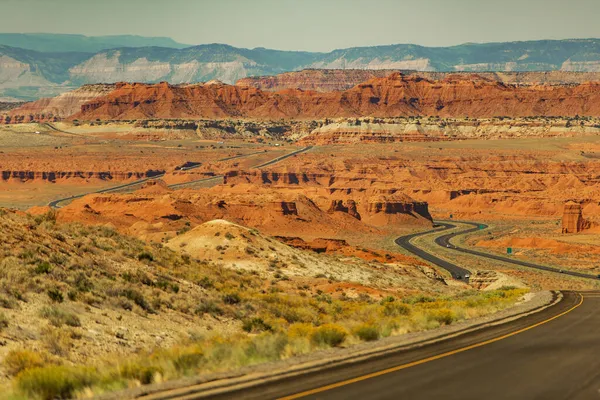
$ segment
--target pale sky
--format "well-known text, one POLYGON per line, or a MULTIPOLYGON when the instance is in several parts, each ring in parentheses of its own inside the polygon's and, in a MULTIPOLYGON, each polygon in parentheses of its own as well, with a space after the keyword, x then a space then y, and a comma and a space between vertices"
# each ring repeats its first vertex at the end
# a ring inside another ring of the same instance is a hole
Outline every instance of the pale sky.
POLYGON ((186 44, 224 43, 245 48, 263 47, 286 50, 328 51, 339 48, 404 43, 411 43, 429 46, 445 46, 471 42, 481 42, 600 37, 600 0, 255 0, 0 0, 0 32, 32 32, 75 33, 89 35, 135 34, 145 36, 166 36, 186 44))

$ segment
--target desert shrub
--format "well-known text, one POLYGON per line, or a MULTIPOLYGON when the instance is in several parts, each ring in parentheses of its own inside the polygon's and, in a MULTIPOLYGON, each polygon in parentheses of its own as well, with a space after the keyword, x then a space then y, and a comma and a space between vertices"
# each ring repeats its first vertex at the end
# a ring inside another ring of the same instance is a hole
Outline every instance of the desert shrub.
POLYGON ((448 325, 453 323, 457 318, 456 314, 452 310, 445 308, 441 309, 435 310, 428 312, 428 319, 436 321, 443 325, 448 325))
POLYGON ((260 318, 253 318, 249 320, 246 320, 243 324, 242 329, 247 332, 251 333, 255 333, 267 331, 271 331, 273 330, 272 326, 265 322, 260 318))
POLYGON ((434 298, 421 294, 414 296, 403 299, 403 302, 407 304, 416 304, 434 302, 435 300, 434 298))
POLYGON ((50 263, 46 261, 45 261, 38 263, 34 269, 34 273, 38 275, 47 274, 51 272, 52 268, 50 263))
POLYGON ((73 345, 71 338, 67 335, 63 331, 58 329, 47 328, 42 330, 42 341, 45 347, 51 354, 62 357, 66 357, 69 353, 73 345))
POLYGON ((40 316, 49 320, 52 325, 56 327, 60 327, 66 324, 67 325, 73 327, 77 327, 82 326, 79 317, 75 314, 59 308, 57 307, 45 307, 40 311, 40 316))
POLYGON ((198 281, 198 285, 206 289, 212 288, 214 286, 212 281, 209 277, 205 276, 198 281))
POLYGON ((142 293, 134 289, 126 289, 122 291, 122 296, 132 301, 141 308, 147 312, 153 313, 154 311, 148 302, 147 302, 142 293))
POLYGON ((11 350, 6 356, 3 361, 3 365, 9 375, 14 376, 27 369, 38 368, 44 366, 45 360, 41 354, 28 350, 11 350))
POLYGON ((389 302, 384 304, 383 311, 383 315, 390 317, 405 316, 410 315, 411 310, 410 307, 405 304, 396 302, 389 302))
POLYGON ((142 363, 130 362, 126 364, 121 366, 119 372, 122 377, 128 379, 134 379, 138 381, 142 384, 149 384, 153 382, 154 378, 157 374, 162 374, 164 370, 160 367, 146 363, 142 363))
POLYGON ((195 312, 197 315, 201 315, 206 313, 215 316, 224 314, 223 313, 223 311, 214 301, 210 300, 202 300, 196 309, 195 312))
POLYGON ((376 324, 366 323, 355 328, 354 333, 359 338, 364 341, 374 341, 379 339, 381 335, 380 334, 379 328, 376 324))
POLYGON ((145 261, 143 260, 150 262, 154 261, 154 257, 151 253, 147 252, 142 252, 137 257, 139 261, 145 261))
POLYGON ((293 339, 298 338, 306 338, 311 337, 315 329, 312 324, 304 323, 295 323, 289 326, 288 332, 288 336, 293 339))
POLYGON ((15 308, 16 306, 16 304, 14 300, 4 297, 0 297, 0 308, 11 309, 15 308))
POLYGON ((9 326, 9 320, 7 316, 2 312, 0 312, 0 332, 9 326))
POLYGON ((173 359, 173 365, 175 368, 175 370, 181 373, 185 373, 199 367, 204 360, 204 355, 200 349, 196 349, 193 351, 187 351, 180 354, 173 359))
POLYGON ((316 329, 313 333, 311 339, 314 344, 318 346, 322 346, 337 347, 343 343, 347 335, 347 331, 343 327, 333 324, 324 324, 316 329))
POLYGON ((225 294, 223 297, 223 301, 224 303, 229 305, 233 305, 237 304, 241 302, 241 298, 240 298, 239 294, 235 293, 228 293, 230 294, 225 294))
POLYGON ((287 335, 282 334, 264 334, 256 337, 245 346, 244 353, 248 360, 242 360, 243 363, 250 363, 280 359, 283 352, 288 343, 287 335))
POLYGON ((80 272, 76 276, 74 280, 74 285, 77 290, 81 292, 88 292, 92 290, 94 286, 92 282, 86 277, 84 273, 80 272))
POLYGON ((43 222, 54 223, 56 222, 57 214, 56 210, 51 210, 46 213, 41 215, 38 215, 34 217, 34 222, 38 225, 42 224, 43 222))
POLYGON ((59 366, 49 366, 45 367, 35 368, 25 370, 16 377, 17 386, 21 392, 30 397, 40 398, 43 400, 66 399, 74 397, 75 392, 93 383, 98 379, 98 375, 94 369, 90 368, 59 366))
POLYGON ((58 288, 50 288, 52 289, 48 289, 47 293, 52 302, 58 303, 62 303, 64 301, 64 297, 60 289, 58 288))

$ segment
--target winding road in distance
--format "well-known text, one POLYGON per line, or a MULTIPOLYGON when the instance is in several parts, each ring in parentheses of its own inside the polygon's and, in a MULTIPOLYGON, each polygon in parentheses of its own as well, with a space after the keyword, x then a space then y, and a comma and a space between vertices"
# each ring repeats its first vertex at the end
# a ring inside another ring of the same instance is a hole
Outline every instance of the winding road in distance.
MULTIPOLYGON (((439 246, 450 250, 498 261, 504 262, 523 267, 558 273, 565 275, 598 280, 600 276, 561 269, 533 263, 516 259, 488 253, 457 246, 453 244, 450 240, 457 236, 463 235, 488 228, 486 224, 464 221, 455 221, 472 227, 465 229, 439 236, 435 238, 434 242, 439 246)), ((436 221, 435 223, 437 228, 441 227, 444 229, 436 229, 404 236, 398 238, 395 242, 400 246, 413 254, 438 266, 450 272, 455 279, 468 279, 470 276, 470 271, 462 267, 439 258, 423 249, 412 244, 411 240, 417 237, 427 235, 436 232, 441 232, 453 229, 458 226, 448 221, 436 221)))
MULTIPOLYGON (((124 184, 96 191, 88 192, 81 194, 58 199, 52 201, 47 205, 53 208, 61 208, 60 203, 74 200, 90 194, 101 194, 132 187, 154 179, 162 178, 166 173, 162 172, 148 177, 124 184)), ((266 162, 252 167, 250 168, 262 168, 282 161, 288 158, 307 151, 311 149, 314 146, 307 146, 266 162)), ((196 184, 221 178, 223 178, 223 175, 217 175, 209 177, 182 183, 170 185, 168 187, 173 189, 177 189, 196 184)), ((219 162, 227 161, 239 158, 247 157, 260 154, 264 154, 267 151, 261 151, 252 153, 233 156, 217 160, 219 162)), ((181 171, 191 170, 199 167, 202 164, 181 168, 181 171)))

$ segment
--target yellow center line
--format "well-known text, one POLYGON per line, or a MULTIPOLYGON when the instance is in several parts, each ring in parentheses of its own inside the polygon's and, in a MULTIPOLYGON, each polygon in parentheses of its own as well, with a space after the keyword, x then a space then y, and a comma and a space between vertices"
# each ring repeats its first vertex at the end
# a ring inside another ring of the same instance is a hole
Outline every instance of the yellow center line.
POLYGON ((405 369, 439 359, 480 347, 514 336, 545 324, 563 316, 574 310, 583 304, 584 296, 579 293, 580 299, 578 304, 567 310, 557 315, 545 320, 513 332, 498 337, 444 353, 408 363, 386 369, 329 385, 280 398, 277 400, 293 400, 351 384, 405 369))

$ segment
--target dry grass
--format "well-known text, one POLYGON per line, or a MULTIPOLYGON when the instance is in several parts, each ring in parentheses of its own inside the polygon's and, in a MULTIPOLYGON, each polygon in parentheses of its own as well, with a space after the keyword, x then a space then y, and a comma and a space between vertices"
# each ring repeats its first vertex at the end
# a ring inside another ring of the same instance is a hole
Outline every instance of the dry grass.
POLYGON ((3 211, 0 217, 0 228, 6 235, 0 247, 0 304, 3 308, 0 324, 13 336, 21 335, 18 343, 10 345, 2 360, 2 370, 14 380, 3 388, 4 397, 49 399, 75 397, 206 372, 238 369, 244 366, 292 357, 326 347, 348 346, 361 341, 369 341, 388 336, 429 329, 501 310, 513 304, 525 292, 510 288, 484 293, 473 291, 447 297, 436 296, 390 297, 377 301, 368 296, 350 298, 341 293, 334 296, 318 291, 283 291, 284 285, 267 281, 255 272, 227 269, 206 261, 195 260, 158 245, 149 245, 134 239, 122 236, 107 228, 56 224, 52 214, 34 218, 3 211), (116 316, 108 323, 128 325, 124 322, 135 317, 154 322, 159 328, 176 320, 189 321, 179 327, 180 337, 166 345, 141 345, 142 332, 116 329, 93 322, 104 314, 116 316), (106 345, 115 342, 120 364, 114 365, 114 354, 105 349, 104 357, 88 356, 98 341, 106 345), (230 325, 230 330, 187 331, 185 327, 206 324, 216 327, 230 325), (90 337, 90 330, 104 329, 101 337, 90 337), (28 311, 27 325, 17 317, 28 311))

